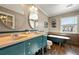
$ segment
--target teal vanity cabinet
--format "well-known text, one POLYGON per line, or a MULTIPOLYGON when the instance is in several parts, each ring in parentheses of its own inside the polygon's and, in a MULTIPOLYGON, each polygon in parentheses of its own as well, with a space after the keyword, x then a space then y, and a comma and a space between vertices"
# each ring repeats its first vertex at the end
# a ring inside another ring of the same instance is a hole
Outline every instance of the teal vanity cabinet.
POLYGON ((24 42, 16 44, 6 47, 2 48, 0 48, 0 55, 24 55, 24 42))
POLYGON ((35 37, 27 40, 23 42, 19 43, 9 46, 2 48, 0 48, 0 55, 36 55, 34 54, 40 50, 40 49, 45 47, 47 44, 47 36, 41 35, 42 36, 35 37))
POLYGON ((38 36, 40 37, 36 37, 29 40, 25 42, 25 54, 28 55, 34 55, 37 51, 38 53, 38 50, 42 48, 42 36, 38 36))

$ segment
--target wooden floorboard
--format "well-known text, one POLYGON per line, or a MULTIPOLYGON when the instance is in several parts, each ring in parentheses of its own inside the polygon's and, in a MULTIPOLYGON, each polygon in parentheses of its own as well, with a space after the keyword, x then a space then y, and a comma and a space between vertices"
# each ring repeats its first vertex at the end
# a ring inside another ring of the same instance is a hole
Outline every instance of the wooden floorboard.
POLYGON ((67 44, 63 45, 65 46, 60 46, 57 44, 53 44, 51 47, 51 49, 48 49, 46 54, 44 55, 79 55, 79 46, 67 44))

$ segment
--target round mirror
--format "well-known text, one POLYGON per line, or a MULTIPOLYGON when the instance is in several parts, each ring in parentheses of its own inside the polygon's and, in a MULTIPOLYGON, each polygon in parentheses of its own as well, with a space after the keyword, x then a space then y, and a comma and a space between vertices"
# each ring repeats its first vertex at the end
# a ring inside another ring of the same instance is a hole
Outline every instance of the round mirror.
POLYGON ((38 27, 38 20, 35 20, 29 19, 29 23, 31 28, 33 29, 37 29, 38 27))
POLYGON ((0 12, 0 20, 3 24, 3 25, 7 27, 7 28, 14 29, 14 15, 9 14, 4 12, 0 12))
POLYGON ((33 6, 30 8, 29 19, 29 24, 31 28, 36 30, 38 27, 38 15, 37 8, 33 6))

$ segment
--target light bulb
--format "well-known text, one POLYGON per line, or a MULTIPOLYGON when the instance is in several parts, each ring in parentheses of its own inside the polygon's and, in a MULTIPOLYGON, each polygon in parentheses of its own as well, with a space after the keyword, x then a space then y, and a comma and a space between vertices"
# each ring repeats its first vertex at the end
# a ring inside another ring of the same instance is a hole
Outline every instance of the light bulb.
POLYGON ((33 9, 36 7, 32 6, 32 10, 33 9))
POLYGON ((1 16, 0 18, 2 19, 4 16, 1 16))

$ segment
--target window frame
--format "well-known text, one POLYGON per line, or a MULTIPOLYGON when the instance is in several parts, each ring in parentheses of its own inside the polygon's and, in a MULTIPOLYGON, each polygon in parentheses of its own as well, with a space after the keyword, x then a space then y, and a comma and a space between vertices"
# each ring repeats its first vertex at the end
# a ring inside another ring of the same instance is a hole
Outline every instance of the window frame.
POLYGON ((70 32, 69 31, 65 32, 63 30, 61 27, 67 25, 76 26, 76 30, 77 28, 78 29, 78 16, 76 15, 74 16, 62 17, 60 19, 60 31, 61 33, 77 33, 78 30, 75 31, 75 32, 74 31, 70 32), (64 18, 69 18, 70 17, 76 17, 76 19, 77 23, 75 24, 67 24, 61 25, 61 20, 64 18))

